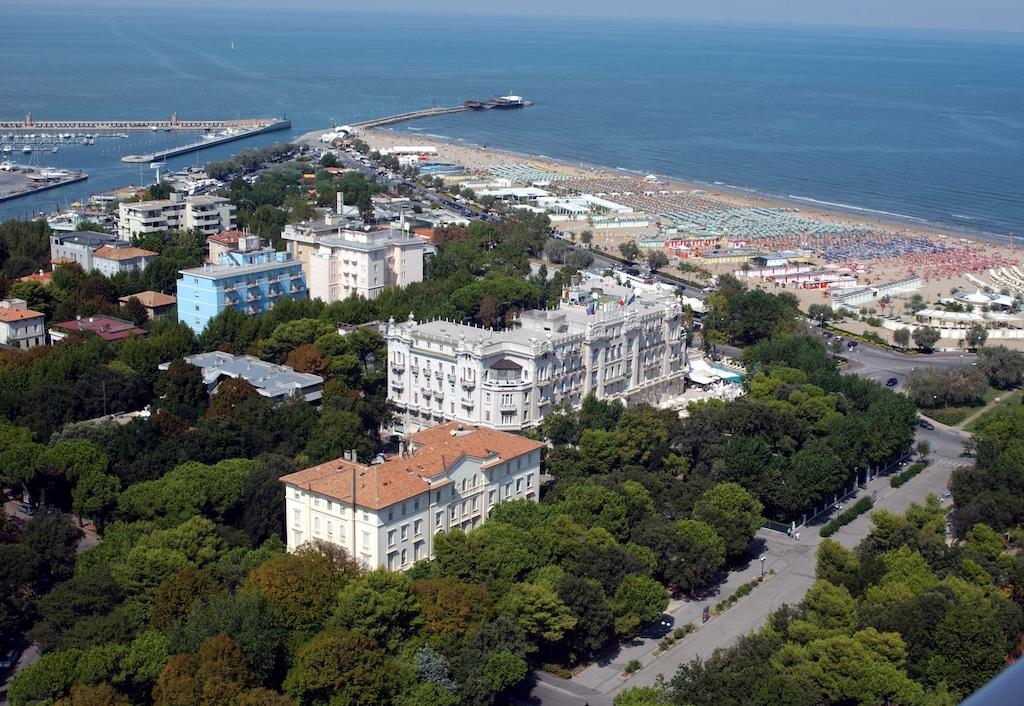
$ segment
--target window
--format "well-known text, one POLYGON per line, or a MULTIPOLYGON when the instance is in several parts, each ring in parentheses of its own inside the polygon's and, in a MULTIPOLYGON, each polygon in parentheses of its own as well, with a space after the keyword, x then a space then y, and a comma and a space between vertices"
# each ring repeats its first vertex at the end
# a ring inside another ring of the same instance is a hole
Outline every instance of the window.
POLYGON ((315 517, 314 520, 314 533, 319 533, 320 531, 320 517, 315 517))
POLYGON ((396 538, 396 530, 388 530, 388 547, 394 547, 396 538))
POLYGON ((333 524, 331 521, 327 521, 327 535, 328 539, 333 539, 333 524))
POLYGON ((495 490, 491 490, 488 494, 488 501, 489 505, 494 505, 496 501, 496 492, 495 490))
POLYGON ((510 482, 505 484, 505 496, 506 498, 511 496, 512 494, 512 483, 510 482))
POLYGON ((408 553, 406 549, 402 549, 401 552, 401 565, 404 566, 408 564, 408 553))
POLYGON ((301 525, 301 510, 295 508, 293 515, 293 520, 295 525, 301 525))
POLYGON ((364 510, 363 515, 363 517, 362 518, 364 522, 368 522, 369 520, 369 515, 364 510))
POLYGON ((408 538, 409 525, 404 523, 401 527, 401 537, 402 541, 406 541, 408 538))
POLYGON ((415 537, 420 537, 422 534, 422 520, 418 519, 414 523, 414 527, 413 531, 415 537))
POLYGON ((533 474, 531 473, 526 475, 526 482, 527 488, 532 488, 533 486, 533 474))
POLYGON ((503 393, 501 396, 501 405, 505 406, 506 405, 513 405, 513 397, 511 393, 503 393))
POLYGON ((466 515, 468 512, 468 503, 467 501, 463 501, 461 510, 463 515, 466 515))
POLYGON ((444 527, 443 522, 443 511, 437 511, 435 514, 435 531, 442 531, 444 527))
POLYGON ((344 524, 339 524, 339 540, 341 541, 345 541, 346 537, 346 532, 344 524))
POLYGON ((414 510, 418 511, 420 506, 420 502, 418 498, 417 497, 414 501, 414 510))
POLYGON ((298 489, 294 489, 293 491, 293 495, 294 499, 298 499, 301 498, 301 493, 298 489))
POLYGON ((388 512, 388 519, 389 521, 393 520, 393 513, 394 515, 393 509, 389 509, 388 512))
POLYGON ((475 512, 478 508, 478 497, 480 496, 473 496, 471 500, 471 509, 475 512))
POLYGON ((414 545, 414 561, 418 561, 424 557, 422 555, 423 543, 419 542, 414 545))
POLYGON ((501 417, 501 423, 504 425, 509 425, 514 423, 515 415, 513 412, 502 412, 501 417))
POLYGON ((450 518, 453 522, 457 517, 458 513, 458 510, 457 505, 453 504, 450 508, 450 518))
POLYGON ((465 492, 467 488, 467 481, 464 477, 461 482, 461 492, 465 492))
POLYGON ((516 486, 516 493, 518 494, 522 492, 522 478, 517 478, 515 482, 516 486))
POLYGON ((319 508, 320 504, 320 500, 318 497, 314 497, 313 502, 313 504, 315 508, 319 508))

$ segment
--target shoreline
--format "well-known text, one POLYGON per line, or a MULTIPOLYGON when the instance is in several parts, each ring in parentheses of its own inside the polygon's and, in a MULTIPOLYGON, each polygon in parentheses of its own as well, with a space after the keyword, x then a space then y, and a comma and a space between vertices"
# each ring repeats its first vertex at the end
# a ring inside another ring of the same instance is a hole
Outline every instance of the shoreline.
MULTIPOLYGON (((866 225, 899 233, 918 234, 933 237, 981 240, 995 247, 1008 248, 1011 236, 952 223, 937 222, 921 217, 817 199, 810 196, 773 194, 754 187, 747 187, 696 178, 654 173, 659 180, 675 187, 708 192, 710 196, 726 201, 733 201, 737 207, 760 207, 797 209, 800 213, 813 219, 836 221, 852 225, 866 225)), ((377 136, 393 138, 403 136, 438 146, 443 145, 545 164, 578 172, 588 172, 590 176, 604 176, 625 175, 641 178, 651 173, 639 170, 560 158, 479 144, 460 138, 413 130, 406 128, 375 128, 364 131, 364 137, 377 136)), ((315 135, 317 140, 324 130, 300 136, 299 140, 315 135)))

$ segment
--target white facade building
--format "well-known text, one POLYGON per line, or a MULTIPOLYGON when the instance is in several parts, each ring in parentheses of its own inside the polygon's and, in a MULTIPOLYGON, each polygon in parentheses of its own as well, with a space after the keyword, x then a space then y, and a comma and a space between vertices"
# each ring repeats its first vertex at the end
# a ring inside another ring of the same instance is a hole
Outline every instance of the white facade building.
POLYGON ((235 229, 236 207, 225 198, 205 195, 187 196, 174 192, 169 199, 137 202, 123 202, 119 204, 118 236, 123 240, 130 240, 132 236, 168 230, 198 230, 207 236, 235 229))
POLYGON ((433 557, 433 538, 438 532, 459 529, 467 531, 477 528, 497 504, 514 499, 537 500, 542 444, 520 436, 450 423, 406 437, 401 454, 366 465, 342 457, 280 478, 285 486, 287 548, 290 552, 307 542, 319 540, 338 545, 367 568, 408 569, 414 562, 433 557))
POLYGON ((389 321, 382 329, 388 342, 389 398, 396 406, 402 431, 422 429, 448 420, 514 432, 538 425, 555 404, 577 405, 590 393, 599 398, 654 402, 682 391, 687 367, 682 309, 675 294, 652 292, 644 294, 603 281, 601 287, 566 291, 559 309, 522 312, 511 330, 497 331, 440 320, 426 323, 389 321))
POLYGON ((283 234, 294 257, 302 262, 307 278, 311 298, 318 298, 329 304, 355 294, 370 299, 377 297, 386 286, 401 286, 422 281, 425 241, 421 238, 395 230, 353 230, 337 227, 328 232, 288 227, 283 234))
POLYGON ((0 300, 0 342, 25 350, 46 343, 45 320, 44 314, 39 312, 28 309, 26 301, 21 299, 12 298, 0 300))

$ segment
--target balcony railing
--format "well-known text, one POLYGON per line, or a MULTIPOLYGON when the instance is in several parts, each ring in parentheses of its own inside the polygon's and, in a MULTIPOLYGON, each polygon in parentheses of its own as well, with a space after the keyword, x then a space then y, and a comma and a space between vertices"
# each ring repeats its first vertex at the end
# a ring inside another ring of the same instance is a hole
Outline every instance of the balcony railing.
POLYGON ((476 384, 475 380, 462 380, 461 383, 462 388, 467 390, 471 390, 475 388, 476 384))

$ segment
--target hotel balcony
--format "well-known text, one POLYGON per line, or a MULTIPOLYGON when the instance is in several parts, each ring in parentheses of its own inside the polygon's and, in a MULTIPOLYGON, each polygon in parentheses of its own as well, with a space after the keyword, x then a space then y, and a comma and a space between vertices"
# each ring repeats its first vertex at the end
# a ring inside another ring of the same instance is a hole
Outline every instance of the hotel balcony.
POLYGON ((462 388, 466 390, 471 390, 475 388, 476 384, 475 380, 462 380, 461 383, 462 388))
POLYGON ((447 376, 447 380, 451 383, 455 383, 456 379, 456 378, 455 374, 451 373, 450 372, 447 376))
POLYGON ((462 406, 468 409, 472 409, 475 405, 474 400, 470 399, 465 399, 465 398, 460 401, 462 406))
POLYGON ((391 363, 391 369, 396 373, 401 373, 405 370, 405 365, 403 362, 393 361, 391 363))
POLYGON ((430 399, 433 393, 431 389, 424 387, 420 390, 422 396, 426 399, 430 399))
POLYGON ((443 374, 442 370, 439 369, 434 371, 434 374, 437 379, 440 380, 443 378, 443 374))
POLYGON ((404 389, 404 382, 400 379, 395 379, 391 381, 391 387, 396 390, 400 391, 404 389))

